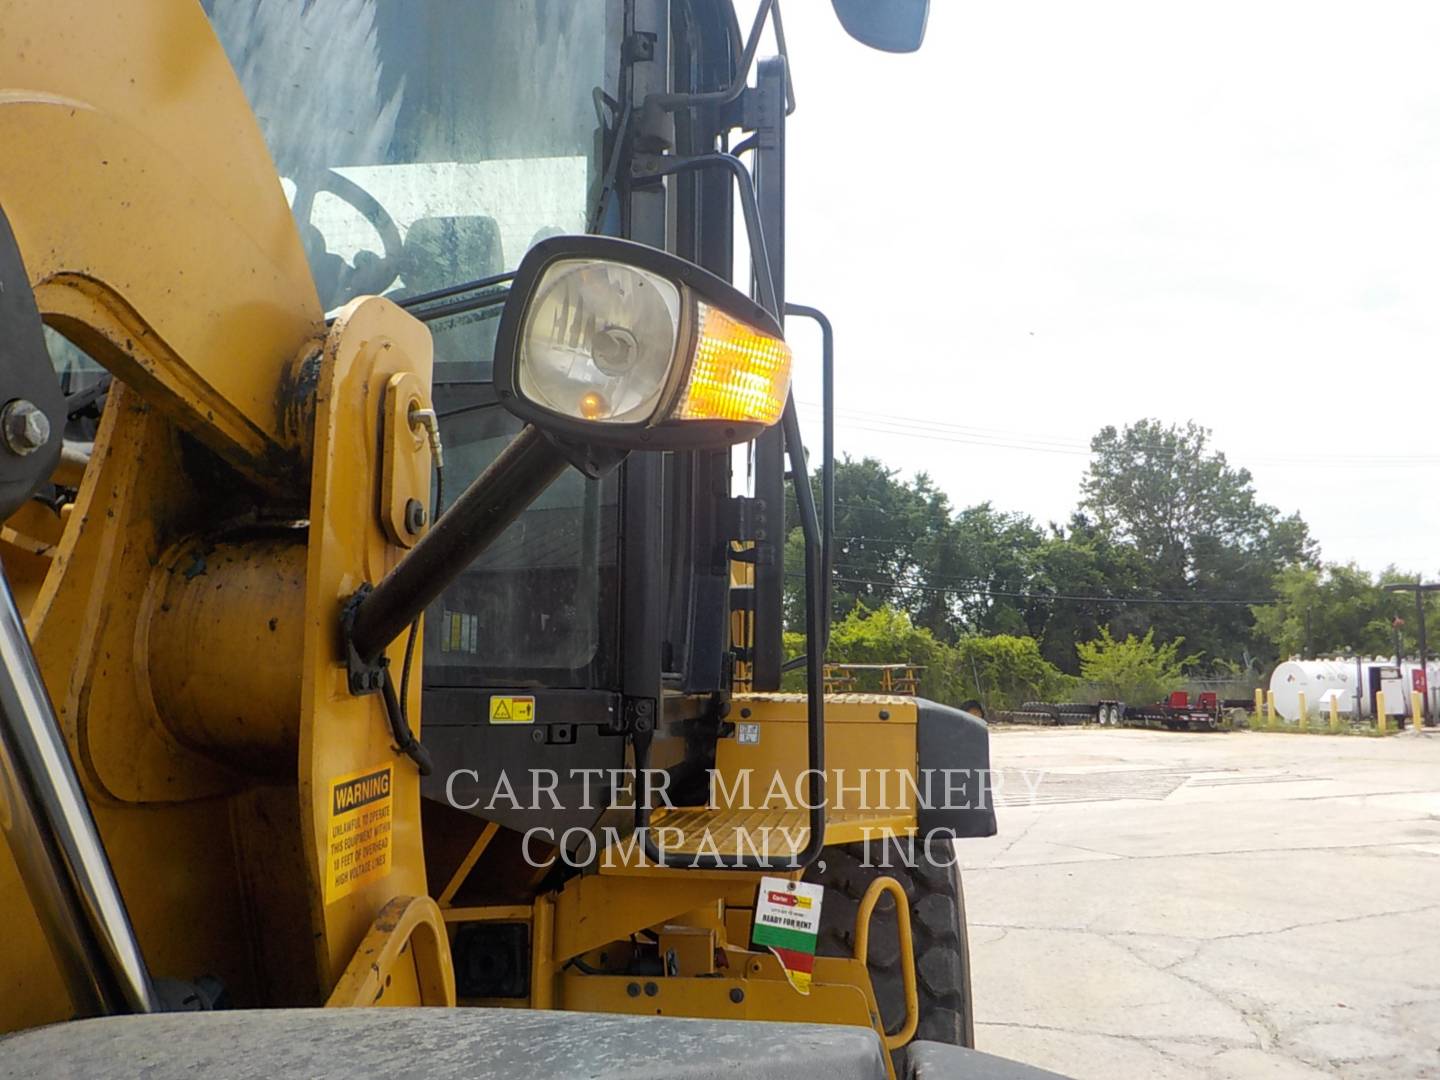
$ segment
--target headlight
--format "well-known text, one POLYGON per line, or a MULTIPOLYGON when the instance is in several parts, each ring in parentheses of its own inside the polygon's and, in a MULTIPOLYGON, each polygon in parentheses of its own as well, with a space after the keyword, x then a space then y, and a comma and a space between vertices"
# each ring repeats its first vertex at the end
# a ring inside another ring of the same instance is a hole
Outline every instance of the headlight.
POLYGON ((555 261, 545 271, 529 309, 521 336, 518 363, 518 390, 534 403, 566 416, 602 423, 646 422, 654 413, 670 375, 680 328, 680 292, 672 282, 641 270, 613 262, 568 259, 555 261))
POLYGON ((642 245, 603 237, 556 237, 535 246, 522 263, 503 313, 496 351, 495 379, 498 393, 512 411, 568 439, 602 445, 661 449, 735 444, 779 420, 789 389, 791 354, 774 319, 746 296, 693 264, 642 245))

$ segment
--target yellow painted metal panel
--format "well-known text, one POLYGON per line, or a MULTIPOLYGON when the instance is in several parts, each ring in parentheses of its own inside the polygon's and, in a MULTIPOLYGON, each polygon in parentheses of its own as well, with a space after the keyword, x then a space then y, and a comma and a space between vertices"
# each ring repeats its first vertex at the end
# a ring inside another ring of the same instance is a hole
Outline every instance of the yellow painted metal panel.
POLYGON ((323 332, 320 304, 279 180, 242 90, 198 3, 152 0, 100 5, 87 0, 0 0, 0 194, 33 283, 42 312, 84 322, 110 346, 93 353, 228 459, 263 481, 300 462, 308 450, 302 389, 295 386, 294 364, 305 343, 323 332))
MULTIPOLYGON (((327 341, 316 398, 316 441, 310 503, 309 561, 307 565, 299 765, 303 839, 308 864, 317 965, 323 985, 330 985, 344 969, 382 905, 397 895, 427 895, 421 836, 419 777, 413 762, 395 752, 380 695, 352 696, 337 633, 342 606, 365 582, 377 583, 404 553, 387 540, 376 512, 383 468, 377 425, 387 385, 394 374, 413 371, 428 394, 433 362, 430 335, 424 326, 388 300, 364 297, 349 304, 336 319, 327 341), (388 872, 326 902, 322 882, 330 864, 331 782, 388 763, 393 763, 392 816, 388 872)), ((421 679, 412 679, 407 710, 418 728, 421 679)), ((403 640, 390 646, 391 670, 398 676, 403 658, 403 640)))

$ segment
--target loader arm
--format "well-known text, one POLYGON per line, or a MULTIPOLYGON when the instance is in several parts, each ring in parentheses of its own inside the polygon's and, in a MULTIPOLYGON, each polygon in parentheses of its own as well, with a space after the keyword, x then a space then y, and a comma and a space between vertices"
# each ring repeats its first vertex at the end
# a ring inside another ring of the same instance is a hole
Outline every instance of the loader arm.
POLYGON ((1 1, 0 137, 6 149, 0 165, 0 202, 14 230, 43 317, 251 480, 276 494, 304 479, 310 437, 301 367, 307 344, 324 334, 323 315, 303 249, 275 169, 244 94, 199 4, 138 0, 120 5, 1 1))

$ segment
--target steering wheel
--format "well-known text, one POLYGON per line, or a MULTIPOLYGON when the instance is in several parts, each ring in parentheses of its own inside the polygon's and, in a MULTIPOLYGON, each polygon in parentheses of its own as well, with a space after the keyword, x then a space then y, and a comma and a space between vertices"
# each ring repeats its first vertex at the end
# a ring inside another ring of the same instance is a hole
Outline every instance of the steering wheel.
POLYGON ((328 253, 323 234, 311 223, 304 238, 323 304, 326 310, 331 310, 360 295, 378 295, 400 276, 403 256, 403 242, 398 226, 385 208, 366 190, 334 170, 327 170, 318 175, 318 182, 308 195, 305 219, 312 217, 314 195, 322 191, 332 194, 352 207, 376 230, 381 240, 383 255, 362 249, 355 257, 353 268, 338 256, 328 253), (310 250, 313 244, 319 251, 310 250))

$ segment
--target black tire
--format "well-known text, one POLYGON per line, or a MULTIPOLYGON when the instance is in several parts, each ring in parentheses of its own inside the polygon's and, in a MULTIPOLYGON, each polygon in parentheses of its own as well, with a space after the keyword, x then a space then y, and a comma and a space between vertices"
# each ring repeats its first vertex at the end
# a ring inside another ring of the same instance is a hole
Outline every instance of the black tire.
MULTIPOLYGON (((920 1019, 914 1038, 974 1048, 974 1025, 970 960, 963 888, 951 843, 936 841, 936 855, 951 859, 952 865, 937 865, 926 858, 923 843, 916 842, 913 865, 907 865, 908 848, 871 842, 867 866, 864 843, 827 847, 805 875, 805 880, 826 886, 818 950, 821 956, 853 956, 855 918, 859 904, 871 882, 882 875, 897 879, 910 901, 920 1019)), ((888 894, 880 900, 871 921, 868 966, 885 1030, 895 1032, 904 1023, 905 1006, 894 902, 888 894)), ((905 1076, 905 1048, 893 1053, 897 1076, 905 1076)))

